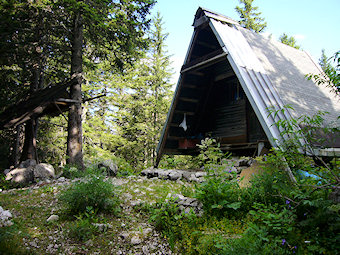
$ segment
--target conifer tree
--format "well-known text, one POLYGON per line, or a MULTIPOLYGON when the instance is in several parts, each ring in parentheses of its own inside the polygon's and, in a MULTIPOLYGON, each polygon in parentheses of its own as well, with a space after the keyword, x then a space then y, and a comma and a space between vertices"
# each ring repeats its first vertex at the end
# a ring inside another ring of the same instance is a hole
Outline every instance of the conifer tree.
POLYGON ((156 148, 160 134, 165 121, 167 112, 170 104, 170 98, 172 94, 170 80, 171 75, 170 62, 170 58, 165 49, 165 42, 167 34, 163 32, 163 25, 159 12, 153 20, 153 26, 150 36, 151 42, 149 50, 147 54, 134 70, 130 70, 126 76, 122 77, 120 84, 126 84, 118 91, 118 109, 116 119, 118 134, 121 138, 120 143, 121 146, 117 146, 118 153, 135 166, 138 165, 142 167, 154 165, 156 157, 156 148))
POLYGON ((235 8, 241 19, 239 22, 242 26, 257 33, 261 32, 266 28, 267 24, 268 23, 264 22, 264 18, 259 17, 263 13, 259 12, 255 12, 258 10, 258 7, 252 5, 254 0, 239 0, 242 5, 243 3, 243 6, 236 6, 236 8, 235 8))
POLYGON ((0 5, 0 12, 2 16, 1 26, 0 53, 1 69, 6 71, 0 74, 3 81, 11 81, 10 86, 1 87, 0 90, 15 100, 23 95, 27 90, 23 93, 25 85, 37 81, 35 74, 43 70, 43 74, 47 73, 46 68, 51 75, 39 75, 49 79, 41 79, 46 84, 55 84, 59 81, 74 75, 78 82, 70 88, 70 95, 72 99, 78 101, 70 108, 67 149, 68 155, 68 162, 82 167, 82 101, 84 94, 82 90, 82 84, 84 80, 84 71, 89 66, 94 69, 98 68, 96 64, 102 60, 109 60, 113 72, 124 69, 124 63, 131 63, 135 61, 141 56, 141 52, 147 48, 148 42, 145 33, 149 26, 148 14, 155 0, 126 0, 122 1, 106 0, 62 0, 48 1, 42 0, 36 1, 25 0, 21 1, 3 1, 0 5), (28 75, 27 66, 32 68, 32 75, 28 75), (45 65, 41 64, 41 60, 45 61, 45 65))
POLYGON ((300 49, 300 46, 296 44, 296 39, 292 36, 289 37, 286 33, 283 33, 279 38, 280 42, 287 45, 297 49, 300 49))

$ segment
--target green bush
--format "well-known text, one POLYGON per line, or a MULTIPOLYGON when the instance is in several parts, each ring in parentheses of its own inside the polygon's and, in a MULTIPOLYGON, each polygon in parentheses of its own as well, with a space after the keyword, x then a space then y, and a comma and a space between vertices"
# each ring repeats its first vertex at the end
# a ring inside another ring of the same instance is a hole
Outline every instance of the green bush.
POLYGON ((68 235, 72 238, 76 240, 83 241, 85 241, 91 238, 98 231, 97 227, 92 224, 92 223, 96 223, 97 221, 95 217, 96 211, 91 207, 87 207, 85 212, 76 217, 76 220, 70 223, 68 235))
POLYGON ((70 179, 79 178, 84 176, 85 175, 83 171, 79 170, 76 166, 70 165, 65 165, 63 169, 63 176, 70 179))
POLYGON ((182 225, 187 224, 192 221, 196 216, 193 212, 189 213, 180 212, 178 205, 173 202, 175 201, 169 200, 171 201, 158 204, 153 208, 150 209, 151 216, 149 221, 153 222, 157 230, 161 231, 168 239, 170 245, 173 250, 177 241, 182 239, 182 225))
POLYGON ((189 155, 164 155, 161 160, 159 164, 159 168, 166 169, 197 169, 201 167, 201 165, 198 160, 197 157, 189 155))
POLYGON ((85 212, 87 207, 92 207, 96 211, 106 211, 116 213, 119 209, 119 201, 116 190, 113 184, 108 181, 105 181, 103 175, 92 174, 86 177, 85 179, 72 184, 71 186, 60 195, 60 201, 65 205, 67 214, 76 215, 85 212))
POLYGON ((253 225, 252 227, 248 229, 244 235, 240 238, 228 239, 219 239, 215 247, 219 250, 218 254, 225 255, 251 255, 255 254, 268 255, 280 255, 297 253, 298 250, 296 246, 288 247, 284 240, 280 240, 280 242, 268 241, 264 242, 263 239, 267 234, 265 229, 257 227, 257 225, 253 225))
POLYGON ((196 192, 195 197, 200 200, 203 204, 204 211, 208 214, 212 214, 216 216, 224 216, 234 214, 242 206, 241 195, 242 190, 240 188, 238 184, 238 180, 234 179, 230 180, 225 177, 221 176, 212 176, 207 178, 207 180, 200 184, 196 185, 196 192))
POLYGON ((14 184, 13 186, 13 183, 10 181, 6 180, 6 176, 2 174, 0 174, 0 189, 1 189, 5 190, 10 189, 17 186, 17 185, 14 184))
POLYGON ((23 242, 18 234, 18 231, 15 225, 7 227, 0 227, 0 254, 31 254, 27 251, 26 251, 22 248, 23 246, 23 242))

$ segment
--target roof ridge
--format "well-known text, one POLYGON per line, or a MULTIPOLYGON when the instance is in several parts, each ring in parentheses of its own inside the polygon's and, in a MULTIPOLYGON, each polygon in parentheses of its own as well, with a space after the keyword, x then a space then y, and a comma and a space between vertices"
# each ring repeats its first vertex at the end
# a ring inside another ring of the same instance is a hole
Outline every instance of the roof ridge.
POLYGON ((239 25, 239 22, 227 16, 216 12, 209 9, 203 7, 199 7, 196 12, 195 19, 198 18, 198 13, 203 12, 204 12, 205 16, 208 16, 206 17, 211 18, 219 21, 226 22, 232 24, 239 25))

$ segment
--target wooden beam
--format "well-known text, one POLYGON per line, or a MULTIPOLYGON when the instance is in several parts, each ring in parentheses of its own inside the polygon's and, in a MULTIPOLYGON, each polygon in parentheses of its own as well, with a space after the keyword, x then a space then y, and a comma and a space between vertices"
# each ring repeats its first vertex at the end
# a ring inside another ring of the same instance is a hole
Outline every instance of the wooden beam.
POLYGON ((205 42, 201 41, 199 41, 196 43, 204 47, 209 48, 213 50, 216 50, 217 48, 216 49, 215 45, 205 42))
POLYGON ((55 103, 80 103, 82 102, 78 100, 68 99, 63 98, 59 98, 55 100, 55 103))
POLYGON ((229 78, 235 76, 236 78, 236 75, 233 70, 229 70, 228 72, 218 75, 215 77, 214 81, 217 82, 221 80, 229 78))
POLYGON ((202 87, 195 84, 183 84, 182 87, 185 88, 195 89, 200 90, 205 89, 203 88, 202 87))
POLYGON ((199 102, 199 99, 190 98, 186 97, 179 97, 180 102, 181 101, 195 103, 199 102))
POLYGON ((175 113, 178 114, 195 115, 194 114, 196 113, 194 112, 182 110, 175 110, 175 113))
POLYGON ((198 69, 206 67, 211 65, 221 60, 221 58, 225 57, 227 54, 228 53, 224 52, 221 48, 208 54, 204 56, 198 58, 182 66, 181 73, 184 73, 194 69, 198 69))

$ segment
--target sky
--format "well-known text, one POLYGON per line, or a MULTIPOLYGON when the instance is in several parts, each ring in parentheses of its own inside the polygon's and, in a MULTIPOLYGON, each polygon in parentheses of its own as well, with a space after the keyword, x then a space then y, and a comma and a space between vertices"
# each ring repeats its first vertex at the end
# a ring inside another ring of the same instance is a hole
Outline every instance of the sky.
MULTIPOLYGON (((340 0, 254 0, 253 5, 259 7, 258 11, 262 12, 261 17, 263 17, 267 23, 267 27, 264 32, 267 35, 271 34, 273 38, 278 39, 284 32, 290 36, 294 36, 301 48, 309 53, 316 62, 320 58, 322 49, 325 49, 326 56, 332 56, 335 52, 340 50, 340 0)), ((172 58, 174 73, 173 82, 176 83, 179 75, 179 71, 183 63, 193 33, 193 29, 192 25, 196 11, 200 7, 206 8, 229 17, 235 20, 239 20, 239 16, 235 10, 236 5, 241 6, 238 0, 158 0, 158 3, 153 7, 153 16, 159 11, 163 19, 165 32, 169 33, 168 37, 166 41, 168 53, 172 58)))

